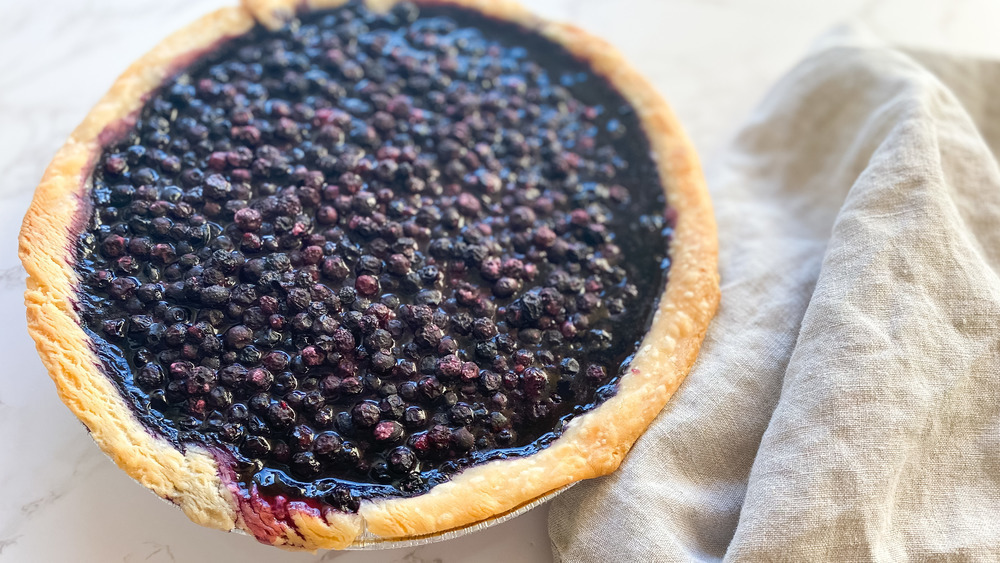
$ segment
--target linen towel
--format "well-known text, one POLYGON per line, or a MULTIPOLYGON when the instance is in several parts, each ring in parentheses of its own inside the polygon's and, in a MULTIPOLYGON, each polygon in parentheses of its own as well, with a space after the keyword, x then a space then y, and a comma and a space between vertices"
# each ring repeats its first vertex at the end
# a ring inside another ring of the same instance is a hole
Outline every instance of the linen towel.
POLYGON ((816 50, 781 80, 739 130, 728 149, 706 169, 719 223, 722 300, 696 365, 681 388, 614 475, 576 485, 555 499, 548 522, 556 561, 1000 561, 1000 168, 1000 62, 907 52, 841 39, 816 50))

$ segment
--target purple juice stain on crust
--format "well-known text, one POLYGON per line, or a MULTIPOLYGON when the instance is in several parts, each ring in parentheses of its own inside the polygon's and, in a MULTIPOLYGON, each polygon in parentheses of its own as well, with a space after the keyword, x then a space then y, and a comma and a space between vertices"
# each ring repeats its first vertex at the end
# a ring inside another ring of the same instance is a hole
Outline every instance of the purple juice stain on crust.
POLYGON ((417 9, 407 3, 383 15, 354 4, 308 15, 278 32, 257 28, 204 54, 150 97, 132 126, 110 143, 95 164, 86 220, 76 253, 81 289, 80 315, 107 370, 144 424, 177 445, 200 444, 214 449, 226 482, 245 508, 263 511, 254 533, 263 539, 288 521, 288 509, 356 511, 360 499, 418 495, 471 465, 536 452, 557 438, 568 422, 610 397, 647 329, 669 265, 667 249, 676 214, 666 209, 657 171, 634 110, 605 81, 556 45, 517 27, 454 8, 417 9))

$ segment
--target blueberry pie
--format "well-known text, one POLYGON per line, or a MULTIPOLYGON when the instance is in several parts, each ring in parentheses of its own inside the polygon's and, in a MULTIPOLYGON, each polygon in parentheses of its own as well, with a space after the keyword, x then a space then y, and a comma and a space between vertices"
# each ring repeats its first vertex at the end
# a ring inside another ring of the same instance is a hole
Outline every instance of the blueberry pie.
POLYGON ((121 469, 202 525, 251 533, 261 542, 295 549, 344 548, 364 535, 400 539, 436 534, 500 516, 569 483, 611 472, 676 389, 692 364, 718 301, 715 225, 695 154, 663 100, 609 45, 571 26, 543 21, 507 0, 337 1, 249 0, 208 15, 162 42, 125 72, 58 152, 41 181, 22 228, 19 253, 29 275, 26 299, 29 330, 62 398, 121 469))

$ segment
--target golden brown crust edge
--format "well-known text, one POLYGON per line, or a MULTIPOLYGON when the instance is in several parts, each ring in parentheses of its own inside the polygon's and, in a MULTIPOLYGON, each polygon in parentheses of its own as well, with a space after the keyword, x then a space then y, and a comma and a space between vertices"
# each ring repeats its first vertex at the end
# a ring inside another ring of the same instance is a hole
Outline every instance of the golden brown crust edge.
MULTIPOLYGON (((80 193, 86 189, 93 163, 103 146, 102 138, 140 110, 148 94, 185 63, 223 39, 247 32, 256 22, 244 7, 231 7, 212 12, 168 37, 126 70, 71 135, 46 169, 24 220, 19 239, 19 255, 28 275, 25 297, 28 330, 63 402, 84 422, 98 446, 132 477, 161 497, 178 505, 192 521, 205 526, 227 530, 249 529, 235 499, 222 480, 215 458, 203 448, 188 446, 183 454, 165 440, 151 434, 133 415, 116 388, 106 376, 74 309, 74 290, 77 280, 72 264, 76 231, 87 207, 80 193)), ((362 529, 358 515, 332 514, 311 539, 305 538, 315 526, 306 521, 299 527, 301 534, 285 525, 275 542, 308 549, 348 546, 362 529)))
POLYGON ((86 424, 96 442, 126 472, 162 497, 178 504, 191 519, 203 525, 231 529, 236 513, 226 498, 212 457, 192 447, 185 456, 161 440, 156 439, 135 420, 109 379, 104 375, 74 310, 73 227, 84 205, 80 197, 81 187, 88 181, 91 163, 101 149, 100 137, 107 128, 121 122, 140 108, 147 93, 164 79, 181 58, 210 46, 223 37, 244 32, 254 22, 244 10, 229 8, 209 14, 161 42, 157 47, 129 67, 74 131, 46 169, 22 225, 19 241, 19 256, 28 274, 26 296, 28 329, 64 403, 86 424))
MULTIPOLYGON (((628 374, 621 379, 618 393, 594 411, 575 420, 553 445, 530 457, 494 462, 471 468, 422 496, 362 503, 359 515, 332 512, 323 517, 315 510, 289 510, 292 525, 271 521, 270 541, 285 548, 310 549, 347 547, 365 530, 388 539, 434 534, 482 521, 512 510, 569 483, 614 472, 633 443, 655 417, 689 371, 719 300, 715 222, 695 151, 667 105, 651 85, 610 45, 572 26, 542 20, 509 0, 418 0, 420 4, 446 4, 462 6, 533 29, 566 47, 604 76, 635 106, 650 142, 671 204, 679 213, 671 250, 672 265, 666 291, 628 374)), ((279 25, 303 4, 294 0, 244 0, 242 7, 227 8, 208 15, 169 37, 130 67, 72 135, 47 168, 22 227, 19 253, 29 275, 26 301, 29 330, 65 404, 88 426, 96 442, 134 479, 179 506, 194 522, 215 528, 251 530, 244 513, 222 481, 215 459, 203 449, 189 447, 183 454, 165 441, 149 433, 132 414, 102 371, 73 307, 72 230, 82 205, 78 194, 89 176, 91 163, 102 148, 101 133, 142 107, 146 94, 155 89, 184 61, 226 37, 245 32, 257 20, 272 27, 279 25)), ((343 5, 344 0, 309 0, 309 10, 343 5)), ((387 8, 399 0, 368 0, 377 9, 387 8)))

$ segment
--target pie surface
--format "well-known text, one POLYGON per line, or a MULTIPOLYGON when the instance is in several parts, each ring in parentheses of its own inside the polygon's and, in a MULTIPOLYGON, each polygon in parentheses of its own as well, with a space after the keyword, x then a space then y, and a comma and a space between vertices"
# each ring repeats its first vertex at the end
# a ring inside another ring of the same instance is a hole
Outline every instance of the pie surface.
POLYGON ((22 230, 21 255, 29 274, 27 302, 30 330, 63 398, 122 469, 203 525, 247 531, 265 543, 304 549, 346 547, 364 531, 386 539, 431 535, 501 515, 571 482, 611 472, 684 378, 718 301, 714 224, 695 156, 663 101, 612 49, 572 27, 544 22, 507 2, 318 3, 292 9, 289 2, 251 2, 207 16, 165 41, 126 72, 65 145, 46 172, 22 230))

